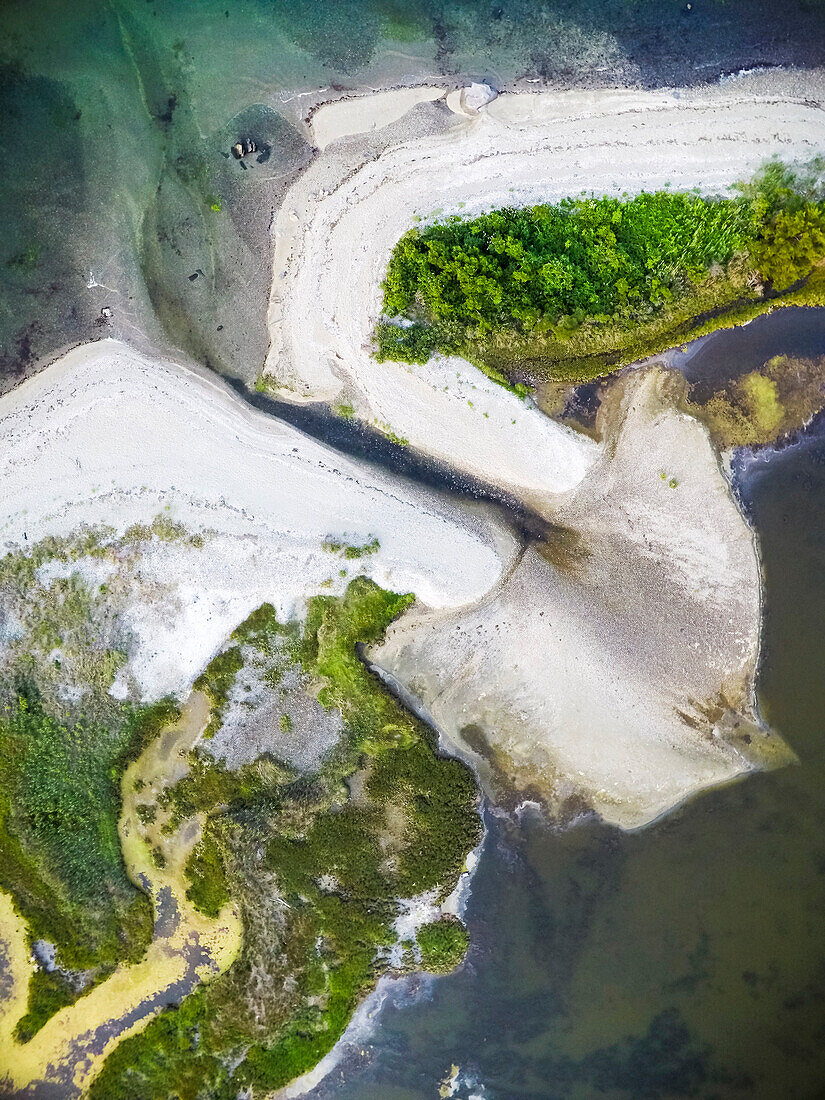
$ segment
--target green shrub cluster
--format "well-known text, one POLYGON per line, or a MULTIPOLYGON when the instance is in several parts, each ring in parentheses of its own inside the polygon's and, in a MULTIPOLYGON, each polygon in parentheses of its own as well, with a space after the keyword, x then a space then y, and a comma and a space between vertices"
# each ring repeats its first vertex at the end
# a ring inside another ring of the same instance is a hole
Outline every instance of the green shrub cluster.
POLYGON ((468 221, 457 218, 406 234, 396 246, 386 275, 384 309, 389 316, 404 315, 417 303, 430 319, 454 322, 483 335, 505 325, 523 333, 539 327, 578 324, 588 318, 605 321, 631 316, 667 302, 688 282, 701 276, 714 263, 726 264, 755 234, 751 205, 742 199, 706 200, 694 195, 661 192, 624 200, 609 198, 568 199, 552 206, 500 210, 468 221))
MULTIPOLYGON (((388 360, 412 363, 426 363, 433 353, 439 347, 443 350, 448 344, 446 334, 437 330, 432 324, 415 323, 406 327, 381 321, 376 327, 375 334, 376 357, 381 363, 388 360)), ((384 310, 389 310, 386 302, 384 310)))
POLYGON ((643 352, 646 340, 651 352, 711 314, 739 308, 744 302, 765 300, 803 280, 822 262, 825 228, 821 162, 815 162, 806 174, 796 174, 774 162, 734 198, 704 198, 688 193, 644 193, 631 199, 584 197, 522 209, 508 208, 468 220, 457 217, 407 232, 394 248, 383 285, 385 318, 406 317, 409 328, 383 319, 374 332, 377 358, 424 362, 434 350, 462 353, 492 371, 532 359, 569 368, 577 360, 579 370, 591 376, 643 352))
MULTIPOLYGON (((191 862, 191 896, 202 909, 214 913, 228 894, 239 907, 245 927, 241 956, 229 971, 118 1047, 91 1088, 92 1098, 158 1100, 167 1096, 229 1098, 250 1086, 255 1094, 280 1087, 318 1063, 340 1037, 360 999, 387 967, 398 898, 433 888, 445 895, 454 887, 467 852, 481 835, 474 778, 462 763, 438 756, 430 731, 403 709, 358 657, 357 647, 377 640, 413 597, 384 591, 363 577, 352 581, 343 597, 319 596, 310 601, 303 634, 278 623, 273 609, 265 604, 233 635, 233 645, 250 644, 280 662, 284 643, 323 704, 341 711, 345 738, 316 775, 297 776, 266 758, 232 773, 202 753, 172 795, 182 815, 197 809, 208 814, 204 839, 191 862), (361 796, 351 800, 341 780, 361 771, 361 796), (275 916, 268 910, 273 894, 282 897, 275 916), (268 971, 272 989, 262 994, 268 971)), ((458 933, 451 927, 427 957, 435 969, 447 969, 447 955, 458 961, 458 933)), ((205 681, 214 682, 214 672, 207 668, 205 681)))
POLYGON ((455 918, 445 917, 419 928, 416 939, 423 968, 435 973, 442 973, 452 971, 463 959, 469 944, 469 939, 465 927, 455 918))
POLYGON ((185 870, 190 882, 186 896, 201 913, 211 918, 217 918, 221 910, 230 897, 225 875, 223 861, 219 847, 210 829, 207 829, 201 839, 194 847, 186 864, 185 870))

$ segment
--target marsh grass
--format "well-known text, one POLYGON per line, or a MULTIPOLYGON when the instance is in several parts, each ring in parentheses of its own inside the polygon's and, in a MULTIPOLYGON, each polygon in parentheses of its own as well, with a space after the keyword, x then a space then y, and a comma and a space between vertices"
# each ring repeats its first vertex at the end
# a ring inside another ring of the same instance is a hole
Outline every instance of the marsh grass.
POLYGON ((5 636, 0 651, 0 885, 11 892, 33 939, 44 939, 56 947, 57 970, 31 981, 27 1013, 17 1028, 20 1039, 30 1038, 55 1011, 104 979, 119 963, 138 960, 152 938, 153 916, 150 900, 127 876, 117 832, 121 806, 120 779, 126 767, 178 711, 170 700, 145 708, 114 699, 108 692, 126 661, 127 635, 120 623, 112 590, 135 569, 149 541, 195 539, 162 515, 120 537, 109 527, 85 527, 66 538, 49 537, 0 557, 0 603, 5 636), (86 983, 74 983, 62 974, 71 971, 86 971, 86 983))
MULTIPOLYGON (((273 608, 264 604, 235 633, 228 648, 251 646, 283 663, 284 645, 322 705, 341 712, 344 737, 315 775, 298 775, 267 757, 231 772, 202 750, 172 795, 179 814, 206 813, 204 838, 190 867, 192 901, 213 911, 228 893, 242 913, 245 945, 230 971, 185 1000, 180 1009, 167 1011, 111 1054, 89 1095, 108 1100, 205 1095, 230 1098, 245 1086, 256 1093, 278 1088, 313 1067, 337 1042, 359 1001, 387 968, 399 898, 433 889, 442 898, 454 888, 468 852, 480 839, 476 786, 471 772, 459 761, 439 756, 430 731, 404 710, 360 659, 357 647, 379 640, 388 624, 409 605, 413 597, 386 592, 362 576, 350 583, 343 597, 319 596, 310 601, 303 630, 278 622, 273 608), (344 781, 358 771, 365 776, 358 799, 351 799, 344 781)), ((434 945, 429 959, 441 970, 459 959, 457 931, 449 929, 450 944, 434 945)), ((228 665, 218 657, 201 678, 220 698, 228 689, 228 665)))

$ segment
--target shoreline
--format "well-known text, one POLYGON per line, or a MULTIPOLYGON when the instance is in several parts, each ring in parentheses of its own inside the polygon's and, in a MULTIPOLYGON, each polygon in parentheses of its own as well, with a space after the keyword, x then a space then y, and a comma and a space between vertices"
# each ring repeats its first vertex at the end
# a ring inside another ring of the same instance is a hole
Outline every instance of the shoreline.
MULTIPOLYGON (((755 533, 737 505, 726 470, 701 427, 669 406, 662 377, 651 370, 621 384, 602 445, 562 428, 531 405, 473 378, 469 364, 436 362, 436 369, 455 372, 463 420, 456 426, 454 394, 430 407, 433 369, 370 372, 355 336, 370 312, 359 300, 323 325, 323 309, 339 301, 320 294, 321 318, 292 334, 295 354, 316 354, 328 329, 341 350, 305 384, 336 384, 349 369, 347 397, 368 402, 389 433, 406 414, 415 445, 434 455, 507 488, 556 523, 562 537, 521 552, 506 525, 378 473, 257 412, 207 373, 144 356, 110 341, 78 348, 0 400, 1 430, 15 459, 0 469, 10 502, 6 548, 90 523, 147 521, 159 508, 208 535, 202 560, 215 562, 196 594, 180 582, 192 566, 177 553, 160 552, 149 568, 153 583, 179 582, 175 597, 133 612, 130 624, 140 641, 131 666, 147 699, 191 681, 210 651, 253 606, 269 598, 288 613, 321 587, 337 592, 328 561, 308 547, 338 532, 361 543, 380 536, 381 548, 367 571, 386 587, 414 589, 425 603, 401 618, 373 654, 432 715, 449 748, 487 760, 495 783, 542 790, 549 812, 589 805, 606 821, 629 831, 653 822, 701 790, 727 783, 760 765, 788 762, 788 749, 760 721, 754 678, 762 646, 764 581, 755 533), (200 644, 181 661, 179 638, 183 630, 200 644), (514 455, 506 447, 520 438, 523 448, 514 455), (239 569, 233 558, 253 546, 239 569)), ((499 102, 434 136, 434 153, 416 152, 411 166, 449 152, 456 129, 472 144, 492 118, 497 133, 533 135, 536 104, 499 102)), ((278 1095, 299 1097, 336 1067, 347 1032, 368 1020, 378 983, 328 1057, 278 1095)), ((357 209, 323 206, 352 180, 318 192, 313 229, 336 231, 357 209)), ((365 189, 347 194, 368 205, 386 183, 369 161, 365 189)), ((380 153, 404 164, 403 142, 380 153)), ((307 285, 298 279, 288 285, 296 300, 307 285)), ((337 271, 334 263, 318 270, 326 281, 337 271)))
MULTIPOLYGON (((270 1100, 302 1100, 343 1063, 356 1062, 365 1053, 362 1049, 379 1022, 378 1018, 386 1003, 414 1003, 435 982, 442 978, 449 978, 454 971, 443 974, 431 974, 420 969, 409 973, 382 975, 375 987, 357 1007, 344 1032, 334 1046, 314 1068, 271 1095, 270 1100)), ((472 892, 473 878, 479 866, 489 835, 483 802, 479 809, 483 830, 481 840, 468 854, 465 862, 466 870, 462 872, 454 890, 440 905, 441 913, 452 915, 463 921, 472 892)), ((464 959, 457 969, 467 964, 464 959)))
POLYGON ((371 352, 372 331, 380 310, 380 281, 393 244, 412 223, 455 212, 467 217, 498 206, 551 201, 585 188, 605 193, 697 185, 709 193, 742 178, 776 152, 790 159, 808 159, 825 145, 825 133, 815 101, 825 99, 825 76, 785 71, 756 72, 718 85, 647 92, 625 90, 500 95, 472 117, 460 119, 444 105, 416 109, 389 126, 378 144, 350 139, 319 154, 288 191, 274 225, 275 248, 269 312, 270 346, 263 377, 275 395, 293 402, 322 401, 352 407, 355 417, 409 440, 411 445, 492 483, 541 497, 551 511, 557 497, 578 485, 595 459, 594 449, 562 432, 528 402, 521 402, 461 359, 437 357, 424 366, 375 362, 371 352), (318 310, 308 319, 302 303, 316 301, 318 310), (375 227, 368 239, 356 228, 365 224, 375 227))

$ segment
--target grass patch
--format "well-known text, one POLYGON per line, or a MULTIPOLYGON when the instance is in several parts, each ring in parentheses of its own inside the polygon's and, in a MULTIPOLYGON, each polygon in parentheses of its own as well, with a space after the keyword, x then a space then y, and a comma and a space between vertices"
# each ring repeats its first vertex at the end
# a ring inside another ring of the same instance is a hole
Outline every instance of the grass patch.
MULTIPOLYGON (((61 967, 92 971, 90 986, 103 979, 119 962, 138 960, 152 939, 153 915, 150 900, 129 881, 120 849, 117 827, 121 809, 120 778, 126 767, 176 711, 169 703, 139 710, 125 704, 116 718, 106 723, 78 720, 70 723, 47 712, 31 686, 22 685, 0 718, 0 885, 11 893, 34 938, 54 943, 61 967)), ((58 1009, 78 996, 68 985, 61 990, 55 980, 39 977, 31 988, 28 1014, 19 1034, 29 1037, 58 1009)))
POLYGON ((424 969, 436 973, 446 973, 456 968, 464 958, 469 944, 469 938, 465 927, 455 918, 445 917, 419 928, 416 939, 421 958, 421 964, 424 969))
POLYGON ((20 1042, 27 1042, 62 1008, 73 1003, 77 998, 77 992, 58 971, 51 972, 40 969, 34 972, 29 983, 27 1011, 15 1025, 14 1036, 20 1042))

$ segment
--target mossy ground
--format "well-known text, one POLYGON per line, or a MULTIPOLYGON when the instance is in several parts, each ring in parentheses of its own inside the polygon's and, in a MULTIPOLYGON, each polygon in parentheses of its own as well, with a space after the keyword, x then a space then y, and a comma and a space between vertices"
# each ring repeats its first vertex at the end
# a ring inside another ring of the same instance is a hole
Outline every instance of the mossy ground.
MULTIPOLYGON (((361 998, 388 968, 399 899, 431 890, 443 898, 455 886, 466 854, 481 836, 474 777, 460 762, 438 756, 430 731, 403 709, 361 662, 356 646, 377 640, 391 620, 412 601, 357 578, 343 597, 319 596, 310 601, 304 629, 280 622, 267 604, 237 630, 225 652, 252 646, 282 668, 286 640, 289 659, 300 665, 322 703, 341 712, 346 734, 316 774, 301 775, 267 756, 231 772, 209 756, 207 742, 170 796, 175 815, 183 819, 196 812, 205 815, 204 838, 187 867, 191 877, 190 899, 208 913, 228 894, 240 908, 244 927, 243 949, 230 970, 116 1048, 91 1088, 91 1096, 110 1100, 181 1096, 235 1097, 240 1088, 275 1089, 313 1067, 336 1043, 361 998), (344 781, 358 770, 365 778, 358 797, 352 799, 344 781)), ((219 707, 230 687, 227 660, 220 654, 199 681, 219 707)), ((458 945, 453 943, 451 959, 459 961, 458 945)))

